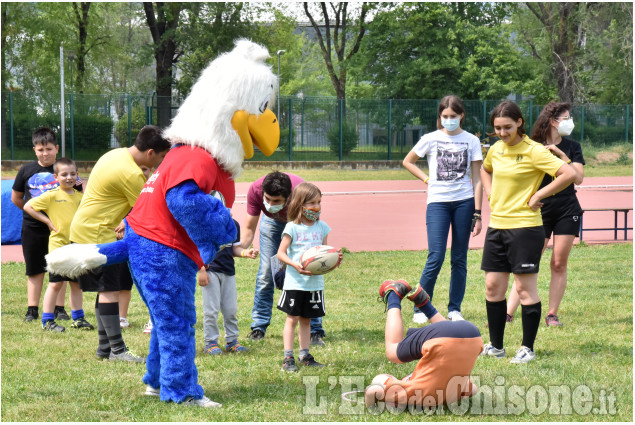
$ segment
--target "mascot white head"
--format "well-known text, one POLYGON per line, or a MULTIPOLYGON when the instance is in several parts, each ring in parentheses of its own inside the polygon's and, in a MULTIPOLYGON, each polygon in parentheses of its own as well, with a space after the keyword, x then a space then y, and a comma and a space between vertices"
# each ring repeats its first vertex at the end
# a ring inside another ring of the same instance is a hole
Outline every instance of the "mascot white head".
POLYGON ((278 82, 270 67, 264 63, 270 56, 267 50, 262 46, 245 39, 236 40, 234 50, 218 57, 205 69, 178 111, 170 126, 162 134, 174 144, 183 144, 202 147, 216 159, 220 166, 235 178, 242 170, 242 161, 253 157, 255 144, 267 157, 274 153, 279 141, 279 128, 276 116, 268 107, 274 102, 278 82))

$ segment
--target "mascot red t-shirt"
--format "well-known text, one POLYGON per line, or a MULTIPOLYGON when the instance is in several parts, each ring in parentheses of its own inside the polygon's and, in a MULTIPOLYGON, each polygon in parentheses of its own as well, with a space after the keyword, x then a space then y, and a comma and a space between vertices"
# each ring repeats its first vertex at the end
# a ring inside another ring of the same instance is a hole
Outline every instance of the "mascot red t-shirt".
POLYGON ((128 223, 137 234, 144 237, 181 251, 196 263, 199 268, 204 265, 197 248, 184 229, 174 218, 168 208, 166 201, 166 194, 172 188, 188 180, 194 181, 203 192, 208 193, 214 190, 219 191, 224 197, 227 208, 232 208, 235 197, 235 187, 230 175, 220 167, 207 151, 199 147, 183 146, 176 146, 170 150, 159 167, 146 183, 139 196, 132 211, 126 219, 128 223))

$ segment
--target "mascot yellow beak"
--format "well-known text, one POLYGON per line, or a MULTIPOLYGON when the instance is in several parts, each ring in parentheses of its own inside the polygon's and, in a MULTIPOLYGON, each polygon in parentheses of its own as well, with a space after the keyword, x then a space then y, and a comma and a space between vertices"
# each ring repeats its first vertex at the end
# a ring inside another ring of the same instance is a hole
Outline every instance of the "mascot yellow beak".
POLYGON ((270 109, 266 109, 263 113, 257 117, 254 115, 249 114, 245 111, 237 111, 233 116, 231 122, 233 127, 239 136, 243 146, 245 159, 249 159, 253 157, 254 153, 253 145, 257 146, 265 156, 271 156, 278 146, 280 135, 279 123, 274 113, 270 109))

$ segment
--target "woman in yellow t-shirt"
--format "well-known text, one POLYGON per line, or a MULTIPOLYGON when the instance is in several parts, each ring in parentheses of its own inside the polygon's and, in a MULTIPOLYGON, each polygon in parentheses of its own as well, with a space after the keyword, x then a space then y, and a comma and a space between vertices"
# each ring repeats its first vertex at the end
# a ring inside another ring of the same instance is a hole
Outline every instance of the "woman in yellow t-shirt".
POLYGON ((506 320, 506 295, 510 273, 514 274, 522 309, 523 341, 511 363, 527 363, 535 358, 534 344, 541 317, 541 304, 537 289, 537 277, 545 236, 540 212, 541 200, 558 192, 573 182, 576 174, 574 169, 555 156, 542 145, 525 136, 524 121, 520 108, 512 101, 504 101, 497 106, 492 113, 490 122, 500 140, 491 147, 484 161, 480 176, 490 204, 491 214, 484 247, 481 269, 485 271, 487 316, 491 343, 486 344, 481 355, 501 358, 505 356, 503 343, 506 320), (539 190, 545 172, 555 177, 554 181, 539 190))

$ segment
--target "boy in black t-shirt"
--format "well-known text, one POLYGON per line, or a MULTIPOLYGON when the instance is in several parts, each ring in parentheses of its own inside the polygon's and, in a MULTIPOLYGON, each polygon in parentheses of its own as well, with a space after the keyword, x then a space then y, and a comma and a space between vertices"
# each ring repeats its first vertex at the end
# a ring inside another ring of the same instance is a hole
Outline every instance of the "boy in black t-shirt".
POLYGON ((222 311, 225 333, 225 351, 236 353, 248 350, 238 342, 237 293, 235 275, 235 263, 233 257, 245 257, 255 259, 259 253, 255 248, 243 249, 240 243, 240 228, 238 222, 234 220, 238 234, 232 245, 219 250, 212 263, 201 268, 198 275, 198 283, 202 287, 204 319, 204 353, 212 355, 219 355, 223 353, 218 343, 219 336, 218 321, 218 311, 222 311))
MULTIPOLYGON (((12 190, 11 200, 20 210, 32 198, 59 186, 54 176, 53 166, 59 149, 54 132, 50 128, 43 127, 36 130, 32 136, 33 148, 36 155, 37 161, 23 165, 18 172, 12 190)), ((24 321, 30 322, 39 318, 38 310, 43 284, 46 265, 45 256, 48 252, 48 241, 50 232, 47 225, 35 219, 23 211, 22 231, 21 236, 23 253, 26 265, 28 306, 24 321)), ((56 301, 55 314, 55 320, 69 320, 70 318, 64 309, 64 302, 66 291, 65 286, 60 292, 56 301)), ((82 184, 79 178, 74 189, 82 191, 82 184)))

